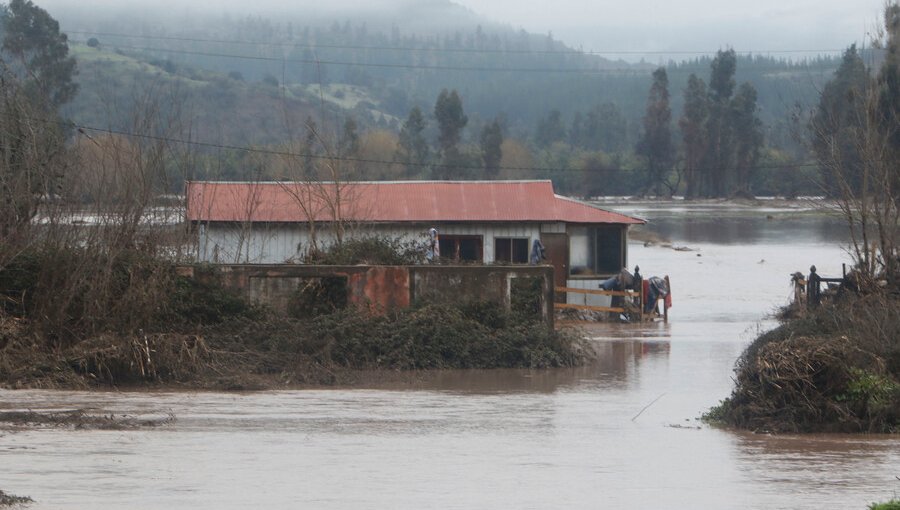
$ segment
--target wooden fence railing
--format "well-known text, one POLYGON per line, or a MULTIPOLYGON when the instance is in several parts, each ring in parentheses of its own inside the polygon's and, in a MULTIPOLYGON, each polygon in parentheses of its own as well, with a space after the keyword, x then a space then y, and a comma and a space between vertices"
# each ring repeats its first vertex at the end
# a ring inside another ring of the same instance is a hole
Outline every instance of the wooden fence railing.
POLYGON ((823 277, 817 274, 816 265, 810 266, 810 273, 808 277, 805 277, 799 272, 792 276, 792 281, 794 285, 794 301, 796 305, 802 308, 804 305, 809 308, 817 307, 821 302, 823 297, 827 296, 828 284, 842 284, 846 282, 847 276, 846 265, 843 265, 842 271, 843 275, 841 278, 831 277, 823 277), (826 290, 821 289, 824 283, 826 290))
MULTIPOLYGON (((579 294, 583 296, 583 303, 555 303, 553 308, 558 310, 567 309, 583 310, 600 312, 637 314, 641 321, 645 320, 645 297, 643 290, 644 285, 639 285, 637 290, 625 290, 619 291, 586 289, 567 287, 554 287, 555 292, 562 294, 579 294), (599 306, 587 304, 588 296, 597 295, 623 298, 626 306, 599 306)), ((663 312, 662 317, 667 323, 668 317, 669 300, 661 297, 658 300, 662 302, 663 312)), ((671 295, 671 286, 667 275, 664 279, 671 295)))

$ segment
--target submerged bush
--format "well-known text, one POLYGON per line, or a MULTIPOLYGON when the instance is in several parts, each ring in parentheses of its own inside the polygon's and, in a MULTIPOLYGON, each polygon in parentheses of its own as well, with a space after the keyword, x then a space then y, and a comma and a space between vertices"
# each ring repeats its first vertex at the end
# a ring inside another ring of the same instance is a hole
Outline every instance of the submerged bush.
POLYGON ((324 343, 321 351, 322 361, 353 368, 427 369, 436 368, 479 368, 514 367, 537 368, 575 365, 581 361, 574 338, 543 326, 523 321, 494 303, 477 302, 453 306, 433 304, 398 311, 385 316, 373 316, 364 311, 352 308, 318 318, 312 323, 310 334, 324 343))

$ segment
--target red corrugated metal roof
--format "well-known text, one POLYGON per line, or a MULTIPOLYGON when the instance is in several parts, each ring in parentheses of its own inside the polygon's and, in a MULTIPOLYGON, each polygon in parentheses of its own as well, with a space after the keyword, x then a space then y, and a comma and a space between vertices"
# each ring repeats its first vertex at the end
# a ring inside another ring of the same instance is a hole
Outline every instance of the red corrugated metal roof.
POLYGON ((313 218, 317 221, 330 221, 338 217, 351 221, 391 223, 414 222, 547 222, 641 224, 643 220, 608 211, 554 194, 551 181, 428 181, 325 183, 308 184, 289 182, 188 182, 187 216, 189 221, 214 222, 303 222, 313 218), (341 212, 334 212, 339 203, 341 212))

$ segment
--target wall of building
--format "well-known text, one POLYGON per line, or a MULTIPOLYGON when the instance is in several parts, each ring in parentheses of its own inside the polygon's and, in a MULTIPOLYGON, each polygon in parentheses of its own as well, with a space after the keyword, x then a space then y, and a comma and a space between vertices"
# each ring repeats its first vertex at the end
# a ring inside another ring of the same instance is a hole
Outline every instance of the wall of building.
POLYGON ((456 266, 444 265, 426 266, 337 266, 283 265, 240 265, 186 266, 181 269, 181 274, 200 279, 215 279, 227 288, 238 291, 252 301, 269 306, 278 311, 287 313, 293 294, 311 282, 324 278, 337 277, 346 279, 348 303, 380 309, 402 308, 418 302, 444 302, 449 303, 482 300, 500 303, 508 308, 513 300, 517 279, 538 279, 541 286, 541 320, 552 327, 553 321, 553 269, 548 266, 456 266))
MULTIPOLYGON (((203 224, 198 226, 198 261, 204 262, 234 264, 271 264, 299 262, 309 249, 310 239, 308 228, 296 225, 258 224, 244 226, 233 224, 203 224)), ((438 229, 440 235, 482 235, 484 263, 493 263, 495 259, 495 238, 528 238, 530 247, 534 239, 539 239, 541 232, 565 230, 564 224, 519 223, 515 224, 470 224, 394 225, 349 226, 346 236, 381 236, 401 239, 420 244, 424 248, 428 240, 427 231, 433 227, 438 229)), ((334 234, 331 230, 323 229, 317 233, 317 241, 322 247, 334 242, 334 234)))

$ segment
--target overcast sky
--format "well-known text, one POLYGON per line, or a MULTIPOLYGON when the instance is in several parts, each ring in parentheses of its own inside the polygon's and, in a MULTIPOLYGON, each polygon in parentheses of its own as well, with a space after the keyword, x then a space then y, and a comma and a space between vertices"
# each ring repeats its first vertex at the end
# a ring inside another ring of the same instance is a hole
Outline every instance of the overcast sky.
MULTIPOLYGON (((459 4, 491 20, 535 33, 548 33, 574 47, 596 51, 633 61, 643 58, 649 61, 689 58, 693 52, 711 53, 721 48, 732 47, 739 52, 775 52, 786 57, 802 57, 826 50, 842 50, 854 42, 862 44, 867 33, 873 32, 883 11, 884 0, 678 0, 661 1, 639 0, 454 0, 459 4), (815 50, 808 54, 797 50, 815 50)), ((51 13, 73 11, 84 14, 103 9, 125 11, 137 16, 143 11, 220 13, 226 11, 271 15, 289 11, 302 18, 324 10, 338 17, 365 18, 376 12, 392 17, 399 13, 418 11, 402 6, 419 2, 427 4, 436 0, 255 0, 124 0, 37 0, 37 4, 46 7, 51 13)), ((417 22, 407 19, 404 28, 413 31, 417 22)))
MULTIPOLYGON (((486 17, 539 33, 552 32, 555 37, 577 47, 582 46, 585 50, 612 51, 713 51, 729 45, 739 51, 842 49, 855 42, 862 43, 866 33, 872 31, 883 10, 884 0, 680 0, 660 1, 638 0, 456 0, 486 17)), ((656 58, 652 54, 647 56, 648 61, 656 58)))

